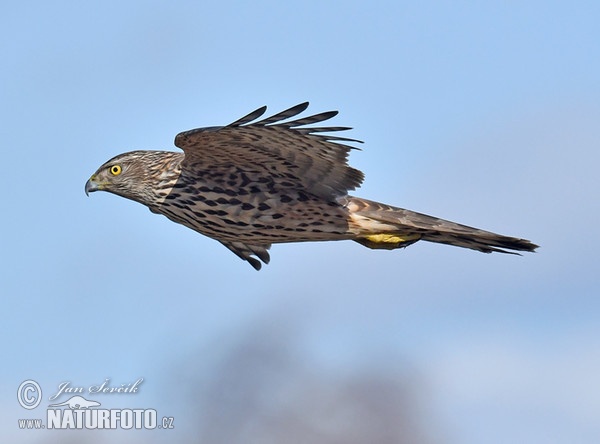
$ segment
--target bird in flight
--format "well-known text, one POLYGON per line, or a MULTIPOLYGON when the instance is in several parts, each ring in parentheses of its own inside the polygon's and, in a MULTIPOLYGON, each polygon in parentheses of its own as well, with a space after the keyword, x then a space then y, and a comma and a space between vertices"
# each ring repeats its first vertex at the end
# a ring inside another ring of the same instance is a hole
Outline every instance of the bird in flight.
POLYGON ((269 117, 258 120, 266 111, 266 105, 226 126, 201 128, 179 133, 174 142, 183 152, 161 151, 133 151, 118 155, 102 165, 85 184, 85 192, 106 191, 146 205, 150 210, 218 241, 258 270, 270 260, 268 249, 275 243, 344 240, 353 240, 371 249, 390 249, 402 248, 421 240, 463 247, 487 253, 498 252, 533 251, 538 247, 527 240, 501 235, 400 208, 348 195, 348 191, 359 187, 364 177, 362 172, 349 166, 347 160, 353 142, 361 141, 339 136, 340 132, 352 128, 335 126, 314 126, 337 115, 337 110, 295 119, 309 105, 305 102, 269 117))

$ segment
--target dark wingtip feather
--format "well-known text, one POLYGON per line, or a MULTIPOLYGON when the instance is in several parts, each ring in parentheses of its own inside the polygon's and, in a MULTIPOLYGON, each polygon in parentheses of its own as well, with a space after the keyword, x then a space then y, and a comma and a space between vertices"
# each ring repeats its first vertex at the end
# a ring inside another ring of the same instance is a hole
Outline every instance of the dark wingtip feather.
POLYGON ((235 127, 240 126, 246 124, 255 120, 261 116, 266 112, 267 108, 267 106, 266 105, 257 109, 243 117, 227 125, 229 127, 235 127))
POLYGON ((257 122, 252 123, 252 125, 264 126, 278 122, 295 116, 301 113, 306 110, 309 105, 308 101, 299 104, 295 106, 280 112, 274 115, 264 119, 257 122))
POLYGON ((295 120, 287 122, 281 124, 289 128, 296 128, 296 127, 308 125, 325 121, 330 119, 338 115, 339 111, 327 111, 329 112, 324 112, 317 114, 305 117, 295 120))

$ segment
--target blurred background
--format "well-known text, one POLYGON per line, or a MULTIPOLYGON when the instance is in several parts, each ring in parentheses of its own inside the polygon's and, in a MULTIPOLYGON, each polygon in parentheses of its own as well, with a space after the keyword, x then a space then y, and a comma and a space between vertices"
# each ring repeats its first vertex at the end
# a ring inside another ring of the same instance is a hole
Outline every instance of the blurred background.
POLYGON ((600 443, 600 324, 599 320, 600 124, 600 8, 597 2, 286 2, 110 1, 101 2, 41 1, 7 2, 0 7, 0 123, 3 202, 0 293, 3 361, 0 372, 0 441, 8 442, 385 443, 600 443), (86 198, 83 185, 98 166, 118 153, 135 149, 172 149, 175 133, 197 127, 226 124, 265 104, 272 114, 306 100, 312 101, 309 111, 341 110, 331 124, 355 127, 348 135, 366 142, 349 160, 367 176, 357 195, 506 234, 530 239, 542 248, 527 256, 491 255, 422 242, 398 251, 372 251, 352 242, 274 245, 271 264, 258 273, 216 242, 152 214, 141 205, 101 192, 86 198), (86 388, 108 379, 114 387, 145 378, 137 394, 86 396, 109 408, 152 408, 175 419, 173 430, 71 431, 19 430, 18 418, 44 418, 49 397, 63 381, 86 388), (17 387, 28 378, 41 384, 44 400, 36 410, 24 410, 16 400, 17 387))

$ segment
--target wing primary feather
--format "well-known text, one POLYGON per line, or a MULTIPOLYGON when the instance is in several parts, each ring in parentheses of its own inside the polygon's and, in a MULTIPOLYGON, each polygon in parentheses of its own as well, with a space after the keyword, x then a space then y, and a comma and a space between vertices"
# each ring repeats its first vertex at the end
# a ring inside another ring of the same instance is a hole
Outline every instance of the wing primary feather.
POLYGON ((295 131, 301 134, 308 134, 322 132, 330 132, 347 131, 353 129, 352 127, 316 127, 312 128, 294 128, 295 131))
POLYGON ((289 128, 293 128, 312 124, 325 121, 330 119, 337 115, 339 111, 328 111, 330 112, 325 112, 310 116, 305 117, 295 120, 281 123, 281 125, 289 128))
POLYGON ((295 116, 301 113, 306 110, 309 105, 309 102, 304 102, 295 106, 285 110, 272 116, 252 124, 253 125, 263 126, 275 123, 295 116))
POLYGON ((263 106, 243 117, 233 122, 226 126, 228 127, 236 127, 241 126, 255 120, 264 114, 267 109, 267 106, 263 106))
MULTIPOLYGON (((363 141, 357 139, 331 135, 323 134, 318 133, 345 131, 353 128, 347 127, 316 127, 312 128, 308 127, 306 128, 293 128, 294 131, 300 134, 304 135, 308 135, 324 140, 329 141, 352 142, 360 143, 364 143, 363 141)), ((350 148, 355 149, 359 149, 351 146, 350 148)))
MULTIPOLYGON (((356 139, 343 137, 326 135, 314 135, 314 137, 317 137, 325 139, 323 140, 334 142, 332 141, 341 142, 347 142, 364 143, 363 141, 356 139)), ((360 149, 356 147, 349 146, 349 148, 356 149, 360 149)))

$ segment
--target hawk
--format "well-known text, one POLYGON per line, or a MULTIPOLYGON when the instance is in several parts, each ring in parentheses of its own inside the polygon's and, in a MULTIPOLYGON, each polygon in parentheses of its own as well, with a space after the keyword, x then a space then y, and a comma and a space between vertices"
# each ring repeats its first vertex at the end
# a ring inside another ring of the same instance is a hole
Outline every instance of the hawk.
POLYGON ((271 259, 267 250, 275 243, 315 241, 353 240, 371 249, 390 249, 402 248, 421 240, 463 247, 487 253, 494 252, 534 251, 538 247, 527 240, 501 235, 400 208, 352 196, 347 192, 360 186, 364 177, 362 172, 348 165, 347 159, 353 143, 363 143, 357 140, 339 136, 340 132, 352 128, 336 126, 315 126, 337 115, 337 110, 293 119, 309 107, 306 102, 258 121, 266 110, 264 106, 226 126, 201 128, 179 133, 174 142, 183 152, 161 151, 133 151, 118 155, 102 165, 85 184, 85 192, 106 191, 145 204, 150 210, 218 241, 258 270, 271 259))

